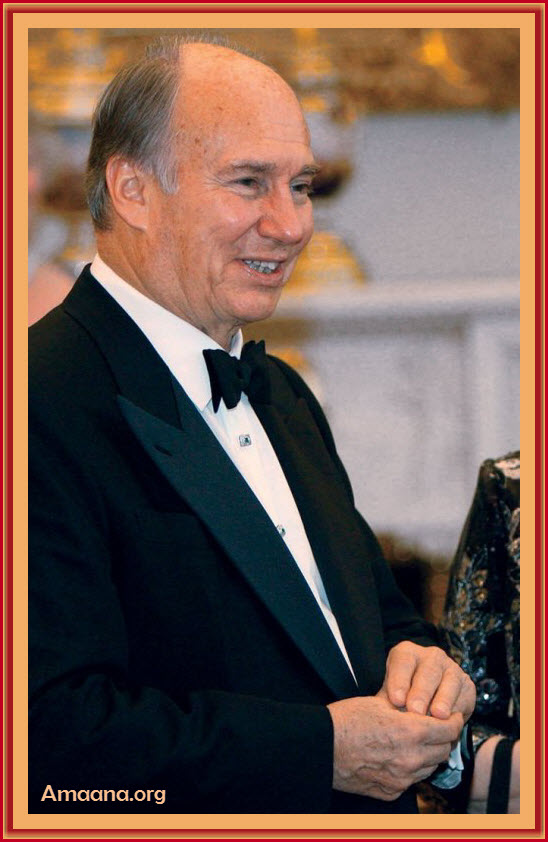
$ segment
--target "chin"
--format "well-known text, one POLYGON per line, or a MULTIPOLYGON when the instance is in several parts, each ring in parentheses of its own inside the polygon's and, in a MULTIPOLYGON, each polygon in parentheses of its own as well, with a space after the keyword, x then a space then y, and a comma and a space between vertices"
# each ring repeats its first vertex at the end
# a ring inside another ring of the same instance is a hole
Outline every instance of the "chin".
POLYGON ((271 290, 266 294, 255 295, 242 306, 242 301, 234 314, 244 324, 262 321, 269 318, 274 314, 280 298, 281 292, 281 288, 277 290, 271 290))

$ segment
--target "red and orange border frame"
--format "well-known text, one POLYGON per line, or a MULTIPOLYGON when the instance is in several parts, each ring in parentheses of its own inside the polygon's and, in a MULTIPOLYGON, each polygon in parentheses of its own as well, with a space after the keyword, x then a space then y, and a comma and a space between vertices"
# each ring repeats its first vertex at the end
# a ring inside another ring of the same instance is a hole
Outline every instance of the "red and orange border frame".
POLYGON ((343 3, 193 3, 8 3, 3 3, 4 46, 5 190, 4 254, 5 514, 5 671, 6 681, 4 838, 80 838, 103 839, 138 838, 234 839, 271 838, 363 839, 430 838, 476 839, 544 838, 544 463, 544 77, 545 3, 343 3), (220 815, 59 816, 28 814, 26 804, 26 453, 26 239, 27 61, 28 29, 34 27, 107 28, 120 25, 136 27, 213 28, 222 27, 441 27, 512 27, 521 29, 521 247, 522 497, 522 537, 526 566, 522 571, 522 812, 517 816, 435 815, 405 816, 220 815))

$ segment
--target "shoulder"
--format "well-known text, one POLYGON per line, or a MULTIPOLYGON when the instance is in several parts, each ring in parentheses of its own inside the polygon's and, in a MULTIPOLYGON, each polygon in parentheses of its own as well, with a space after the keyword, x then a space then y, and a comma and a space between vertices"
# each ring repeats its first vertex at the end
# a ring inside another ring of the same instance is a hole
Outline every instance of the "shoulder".
POLYGON ((300 374, 291 366, 281 358, 268 354, 268 359, 275 369, 277 369, 286 379, 297 396, 301 396, 306 398, 310 397, 314 401, 316 400, 312 392, 300 374))
POLYGON ((91 367, 101 366, 101 355, 91 336, 73 319, 65 312, 61 304, 28 329, 28 353, 29 387, 36 385, 43 389, 49 383, 52 388, 59 388, 62 383, 85 377, 91 367))
POLYGON ((37 435, 40 430, 50 441, 53 437, 65 436, 67 440, 74 438, 80 428, 85 429, 85 436, 93 436, 93 425, 107 414, 110 419, 116 415, 116 388, 109 366, 93 338, 83 327, 64 311, 61 304, 29 329, 28 342, 28 397, 29 433, 37 435))
POLYGON ((283 388, 285 394, 291 396, 287 400, 303 401, 308 408, 311 421, 315 426, 321 437, 326 448, 334 462, 342 478, 348 493, 353 497, 351 486, 346 470, 343 465, 338 454, 334 438, 327 418, 322 407, 312 391, 305 381, 295 369, 279 358, 268 355, 272 377, 277 386, 276 392, 280 395, 283 388), (279 387, 282 382, 283 387, 279 387))
POLYGON ((319 402, 312 391, 303 378, 296 370, 287 363, 281 359, 268 354, 268 358, 271 365, 271 376, 278 386, 281 380, 285 385, 285 390, 289 389, 294 399, 303 399, 307 404, 315 421, 323 435, 325 433, 332 440, 330 428, 324 412, 319 402))

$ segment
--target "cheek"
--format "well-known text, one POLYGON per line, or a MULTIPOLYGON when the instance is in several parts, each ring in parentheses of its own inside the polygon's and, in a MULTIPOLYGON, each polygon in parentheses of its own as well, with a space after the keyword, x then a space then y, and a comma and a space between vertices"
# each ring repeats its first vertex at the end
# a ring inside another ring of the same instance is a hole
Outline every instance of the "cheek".
POLYGON ((237 196, 225 197, 220 202, 216 203, 214 208, 210 208, 210 212, 204 216, 204 228, 207 224, 208 234, 214 235, 217 246, 234 244, 251 229, 256 225, 259 215, 256 205, 237 196))

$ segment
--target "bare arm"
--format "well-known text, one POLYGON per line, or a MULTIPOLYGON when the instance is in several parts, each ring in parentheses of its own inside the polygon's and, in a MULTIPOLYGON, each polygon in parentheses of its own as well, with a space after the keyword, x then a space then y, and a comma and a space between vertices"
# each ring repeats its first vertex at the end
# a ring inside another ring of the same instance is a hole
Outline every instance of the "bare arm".
MULTIPOLYGON (((468 813, 485 813, 493 765, 493 756, 497 745, 502 738, 502 734, 487 739, 480 747, 476 755, 468 808, 468 813)), ((519 740, 513 745, 508 808, 507 813, 519 813, 520 809, 520 744, 519 740)))

